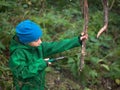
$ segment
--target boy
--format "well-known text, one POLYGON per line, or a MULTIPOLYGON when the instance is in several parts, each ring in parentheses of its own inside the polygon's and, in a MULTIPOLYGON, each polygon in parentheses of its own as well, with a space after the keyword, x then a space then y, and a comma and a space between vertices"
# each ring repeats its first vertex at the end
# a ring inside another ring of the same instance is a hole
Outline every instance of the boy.
POLYGON ((45 69, 49 63, 44 60, 44 58, 48 57, 50 55, 65 51, 66 50, 79 46, 80 46, 83 39, 87 39, 89 37, 86 35, 82 36, 81 38, 77 37, 71 38, 73 39, 68 39, 57 42, 42 42, 40 38, 41 38, 42 34, 42 31, 40 27, 35 23, 30 20, 26 20, 21 22, 16 26, 16 35, 12 38, 10 46, 10 56, 9 65, 11 70, 13 74, 14 84, 16 90, 44 90, 45 80, 45 69))

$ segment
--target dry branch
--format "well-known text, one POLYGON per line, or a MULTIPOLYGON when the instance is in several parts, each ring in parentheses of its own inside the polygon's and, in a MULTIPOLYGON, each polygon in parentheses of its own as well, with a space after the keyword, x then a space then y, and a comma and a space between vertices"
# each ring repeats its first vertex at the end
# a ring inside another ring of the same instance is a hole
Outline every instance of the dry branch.
MULTIPOLYGON (((82 35, 83 35, 87 34, 88 26, 88 1, 86 0, 84 0, 84 25, 82 35)), ((81 55, 80 64, 80 70, 81 72, 84 66, 84 60, 86 53, 85 55, 86 51, 85 53, 86 47, 86 40, 83 40, 82 43, 81 55)))

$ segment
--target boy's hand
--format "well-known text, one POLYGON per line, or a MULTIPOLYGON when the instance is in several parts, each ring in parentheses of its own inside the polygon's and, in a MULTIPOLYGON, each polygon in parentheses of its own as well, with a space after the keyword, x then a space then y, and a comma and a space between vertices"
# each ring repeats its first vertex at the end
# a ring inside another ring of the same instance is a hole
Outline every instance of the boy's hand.
POLYGON ((81 41, 89 39, 88 38, 88 34, 81 33, 80 41, 81 39, 81 41))
POLYGON ((50 62, 48 62, 49 58, 45 58, 47 59, 44 59, 46 62, 49 67, 52 63, 50 62))

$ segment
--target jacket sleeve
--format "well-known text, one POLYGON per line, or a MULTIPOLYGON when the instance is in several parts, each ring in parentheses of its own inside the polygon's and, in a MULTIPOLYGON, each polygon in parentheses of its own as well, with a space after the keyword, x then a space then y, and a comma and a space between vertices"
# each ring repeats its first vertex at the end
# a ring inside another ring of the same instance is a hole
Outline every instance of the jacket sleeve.
POLYGON ((34 62, 28 63, 26 59, 25 60, 25 56, 23 52, 19 50, 19 52, 15 51, 11 56, 10 58, 9 65, 11 69, 11 70, 16 77, 19 78, 24 78, 22 79, 33 77, 39 74, 39 72, 43 70, 47 67, 47 63, 42 59, 37 60, 34 62))
POLYGON ((62 40, 58 42, 44 42, 42 43, 43 49, 43 56, 46 57, 50 55, 65 51, 75 47, 77 47, 81 45, 82 41, 79 40, 79 37, 73 37, 75 38, 62 40))

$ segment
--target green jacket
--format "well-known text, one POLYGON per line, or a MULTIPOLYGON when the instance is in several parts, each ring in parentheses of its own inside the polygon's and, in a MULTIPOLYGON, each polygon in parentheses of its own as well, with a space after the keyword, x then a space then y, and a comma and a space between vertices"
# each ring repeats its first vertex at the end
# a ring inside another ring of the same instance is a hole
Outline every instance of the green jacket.
POLYGON ((9 66, 13 74, 14 84, 16 90, 44 90, 45 84, 45 68, 47 67, 47 63, 44 61, 44 57, 45 58, 53 54, 54 54, 65 51, 66 50, 76 47, 81 45, 81 41, 79 41, 78 37, 75 37, 71 39, 67 39, 57 42, 42 42, 42 44, 40 46, 36 47, 34 47, 22 44, 14 39, 14 37, 11 41, 10 48, 10 53, 9 66))

